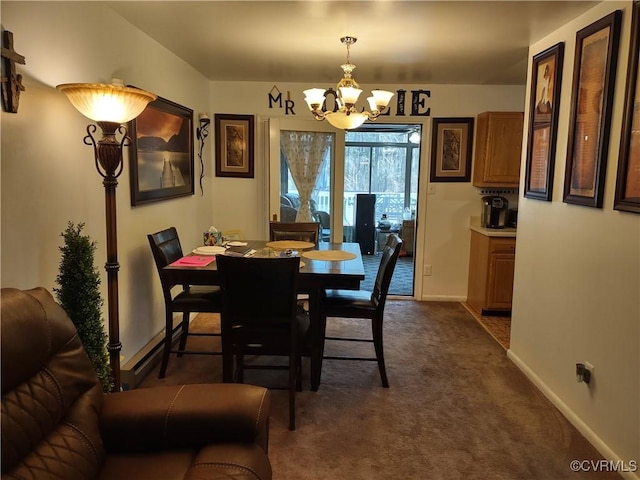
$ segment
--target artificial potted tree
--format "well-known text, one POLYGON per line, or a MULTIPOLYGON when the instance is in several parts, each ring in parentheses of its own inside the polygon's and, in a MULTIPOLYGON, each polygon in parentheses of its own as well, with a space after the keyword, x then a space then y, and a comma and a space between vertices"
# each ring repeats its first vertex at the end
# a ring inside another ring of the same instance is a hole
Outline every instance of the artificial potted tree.
POLYGON ((100 277, 94 265, 94 256, 96 248, 96 242, 86 235, 82 235, 83 223, 76 224, 69 222, 66 230, 60 235, 64 237, 64 246, 60 247, 62 254, 58 275, 56 281, 60 287, 53 289, 59 302, 75 325, 82 343, 92 363, 105 393, 110 392, 113 385, 107 349, 107 337, 102 320, 101 309, 103 302, 99 289, 100 285, 100 277))

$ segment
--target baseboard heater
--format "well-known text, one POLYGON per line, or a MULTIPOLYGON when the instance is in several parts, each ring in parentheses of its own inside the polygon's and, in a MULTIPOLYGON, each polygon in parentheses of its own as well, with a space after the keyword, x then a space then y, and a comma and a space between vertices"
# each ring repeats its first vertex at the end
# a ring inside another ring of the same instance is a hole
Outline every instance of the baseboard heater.
MULTIPOLYGON (((165 335, 164 329, 154 337, 135 355, 121 367, 121 380, 122 390, 136 389, 139 385, 161 360, 165 335)), ((178 341, 181 333, 180 324, 182 315, 175 317, 172 332, 172 343, 178 341)))

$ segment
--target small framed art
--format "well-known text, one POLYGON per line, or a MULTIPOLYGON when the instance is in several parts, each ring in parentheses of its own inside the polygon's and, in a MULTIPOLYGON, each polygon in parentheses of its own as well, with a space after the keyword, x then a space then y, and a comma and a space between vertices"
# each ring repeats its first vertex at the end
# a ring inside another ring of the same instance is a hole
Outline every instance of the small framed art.
POLYGON ((553 179, 557 130, 557 123, 559 108, 564 43, 558 43, 533 57, 529 115, 529 127, 525 179, 525 197, 549 201, 552 199, 553 179))
POLYGON ((231 177, 254 178, 254 116, 248 115, 215 114, 216 151, 216 177, 231 177))
POLYGON ((621 19, 621 11, 617 10, 577 32, 572 91, 572 96, 563 202, 593 207, 601 208, 603 203, 604 184, 610 131, 610 125, 619 42, 621 19))
POLYGON ((474 119, 470 117, 466 118, 433 118, 430 182, 469 182, 471 178, 471 166, 474 119))

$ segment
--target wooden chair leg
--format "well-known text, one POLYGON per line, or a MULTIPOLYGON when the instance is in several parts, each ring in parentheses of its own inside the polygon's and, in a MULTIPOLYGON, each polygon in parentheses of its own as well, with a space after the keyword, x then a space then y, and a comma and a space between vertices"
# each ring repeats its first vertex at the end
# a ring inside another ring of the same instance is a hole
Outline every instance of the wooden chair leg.
POLYGON ((165 331, 165 335, 162 360, 158 378, 164 378, 166 373, 167 368, 172 344, 172 337, 173 315, 171 311, 166 311, 165 331))
POLYGON ((234 381, 237 383, 244 383, 244 355, 240 354, 236 355, 236 372, 234 381))
POLYGON ((179 344, 177 357, 183 357, 183 351, 185 350, 188 333, 190 316, 190 312, 183 312, 181 328, 181 334, 179 344))
POLYGON ((389 388, 389 385, 387 377, 384 357, 383 336, 383 328, 382 330, 383 323, 382 318, 374 318, 372 321, 372 325, 374 345, 378 365, 382 383, 384 388, 389 388))
POLYGON ((299 368, 299 355, 294 350, 289 357, 289 430, 294 431, 296 427, 295 412, 295 400, 297 380, 299 368))
POLYGON ((301 356, 298 356, 297 366, 296 367, 297 371, 296 382, 296 391, 301 392, 302 390, 302 360, 301 356))
POLYGON ((223 353, 222 357, 223 367, 223 383, 232 383, 234 380, 234 359, 233 354, 225 350, 223 345, 223 353))

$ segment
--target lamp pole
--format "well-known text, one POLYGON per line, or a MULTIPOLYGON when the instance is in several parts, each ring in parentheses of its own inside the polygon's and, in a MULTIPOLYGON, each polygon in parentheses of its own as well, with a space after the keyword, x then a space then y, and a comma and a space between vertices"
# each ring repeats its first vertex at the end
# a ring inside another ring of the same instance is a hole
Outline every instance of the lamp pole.
POLYGON ((157 95, 132 87, 125 87, 121 80, 114 79, 113 84, 61 84, 55 88, 64 93, 78 111, 98 124, 88 124, 84 143, 94 147, 94 160, 97 171, 102 176, 105 193, 106 241, 107 258, 105 268, 107 276, 108 326, 108 350, 113 381, 113 391, 119 391, 121 387, 120 362, 121 345, 119 331, 118 288, 118 272, 120 267, 118 262, 117 245, 116 188, 118 184, 118 178, 123 169, 123 147, 131 143, 123 124, 137 117, 146 107, 148 103, 156 99, 157 95), (100 126, 102 136, 98 141, 94 136, 100 126), (116 137, 117 132, 122 136, 120 142, 116 137))
POLYGON ((118 277, 119 265, 117 253, 117 225, 116 188, 118 184, 118 178, 123 168, 122 147, 129 144, 129 139, 123 126, 115 122, 97 122, 102 131, 102 138, 96 142, 93 134, 98 129, 92 124, 87 127, 87 135, 84 139, 84 144, 93 145, 96 168, 98 172, 103 178, 103 184, 105 192, 106 241, 107 259, 105 265, 107 277, 108 325, 108 349, 110 360, 110 365, 114 382, 113 391, 119 391, 121 387, 120 366, 120 353, 122 346, 119 336, 119 316, 118 277), (116 132, 123 134, 120 142, 116 139, 116 132))

